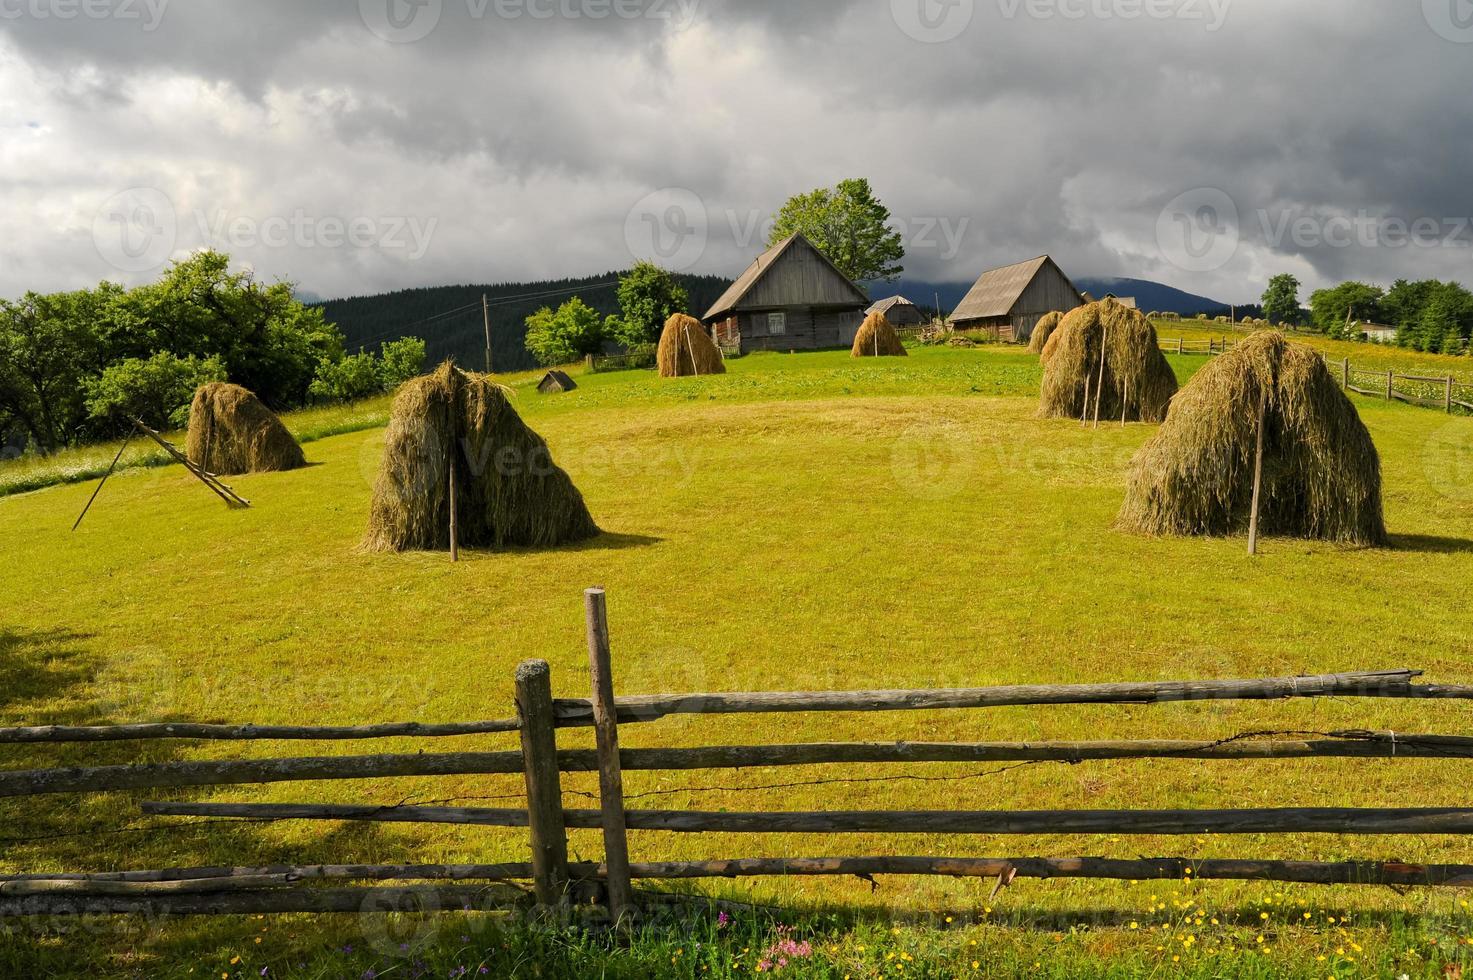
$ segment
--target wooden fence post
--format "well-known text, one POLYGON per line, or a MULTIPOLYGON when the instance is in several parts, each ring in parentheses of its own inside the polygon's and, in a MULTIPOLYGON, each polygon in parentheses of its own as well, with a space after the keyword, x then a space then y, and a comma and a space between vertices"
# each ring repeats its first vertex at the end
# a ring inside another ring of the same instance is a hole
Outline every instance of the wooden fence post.
POLYGON ((555 735, 555 719, 548 662, 530 659, 518 666, 515 677, 517 706, 521 726, 520 731, 527 796, 535 895, 540 906, 557 906, 563 900, 568 879, 567 845, 555 735))
POLYGON ((1177 340, 1177 353, 1180 357, 1184 352, 1184 337, 1179 337, 1177 340))
POLYGON ((586 590, 585 596, 592 707, 596 736, 608 899, 611 918, 616 926, 634 911, 628 850, 617 718, 611 663, 611 652, 605 591, 600 588, 586 590))
POLYGON ((1394 399, 1394 370, 1389 369, 1387 373, 1386 396, 1388 403, 1394 399))
POLYGON ((1342 387, 1347 390, 1350 388, 1350 360, 1348 356, 1343 360, 1342 371, 1342 387))
POLYGON ((1454 380, 1453 376, 1449 375, 1446 382, 1445 403, 1445 410, 1447 414, 1452 414, 1454 397, 1454 380))

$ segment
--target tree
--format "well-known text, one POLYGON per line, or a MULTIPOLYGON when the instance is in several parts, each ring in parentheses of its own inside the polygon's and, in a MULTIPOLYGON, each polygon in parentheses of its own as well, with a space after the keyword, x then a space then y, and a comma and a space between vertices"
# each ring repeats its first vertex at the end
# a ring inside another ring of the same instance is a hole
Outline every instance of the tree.
POLYGON ((1317 328, 1334 337, 1344 335, 1349 319, 1376 322, 1381 317, 1380 303, 1385 293, 1380 287, 1357 282, 1345 282, 1336 287, 1315 291, 1310 298, 1312 318, 1317 328))
POLYGON ((670 273, 647 261, 641 261, 620 280, 617 293, 622 315, 609 317, 605 323, 605 335, 630 348, 656 343, 666 321, 672 314, 685 312, 689 304, 688 293, 670 273))
POLYGON ((841 181, 833 190, 822 188, 790 198, 777 214, 768 245, 773 245, 799 231, 834 264, 843 275, 857 283, 880 280, 893 281, 904 271, 900 263, 905 253, 902 236, 888 226, 891 213, 874 195, 868 180, 860 178, 841 181))
POLYGON ((182 428, 188 423, 188 410, 197 389, 203 384, 227 380, 223 361, 216 357, 203 360, 193 356, 182 358, 168 352, 161 352, 148 359, 130 358, 105 368, 99 377, 88 381, 86 387, 86 405, 92 418, 109 421, 118 426, 135 417, 156 428, 182 428))
POLYGON ((1458 283, 1429 280, 1414 282, 1399 279, 1383 299, 1382 309, 1389 322, 1398 327, 1397 341, 1403 346, 1433 352, 1445 349, 1460 350, 1463 342, 1473 328, 1473 294, 1458 283))
POLYGON ((422 374, 426 357, 426 344, 424 340, 414 337, 405 337, 395 341, 386 342, 381 345, 381 360, 379 371, 382 390, 393 391, 406 382, 422 374))
POLYGON ((48 454, 73 443, 84 434, 88 414, 85 403, 84 378, 101 368, 104 359, 102 346, 93 328, 97 303, 91 294, 80 292, 45 295, 30 293, 17 302, 0 301, 0 429, 22 428, 37 451, 48 454))
POLYGON ((603 339, 601 322, 597 312, 588 306, 579 297, 574 297, 562 305, 555 313, 546 306, 527 318, 526 347, 542 365, 547 366, 570 363, 600 351, 603 339))
POLYGON ((362 352, 333 359, 323 359, 318 365, 315 376, 309 387, 310 396, 315 402, 349 402, 368 398, 383 391, 383 381, 379 362, 371 353, 362 352))
POLYGON ((1263 316, 1271 323, 1278 325, 1286 323, 1297 323, 1299 316, 1299 304, 1298 293, 1301 285, 1298 279, 1291 274, 1282 274, 1272 277, 1262 298, 1262 306, 1263 316))

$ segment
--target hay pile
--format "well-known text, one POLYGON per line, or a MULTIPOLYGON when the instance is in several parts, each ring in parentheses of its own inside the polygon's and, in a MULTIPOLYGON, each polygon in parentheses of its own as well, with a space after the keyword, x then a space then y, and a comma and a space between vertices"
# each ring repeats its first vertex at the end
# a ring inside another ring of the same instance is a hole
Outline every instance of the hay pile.
POLYGON ((1289 342, 1278 332, 1258 332, 1203 367, 1173 403, 1167 422, 1133 459, 1127 497, 1118 522, 1123 529, 1153 534, 1224 535, 1245 531, 1249 525, 1261 399, 1267 394, 1261 520, 1262 534, 1374 545, 1385 544, 1379 456, 1365 425, 1315 350, 1289 342))
POLYGON ((1144 315, 1109 298, 1077 309, 1067 314, 1044 346, 1044 373, 1040 417, 1094 418, 1154 422, 1162 421, 1179 383, 1160 348, 1156 332, 1144 315))
POLYGON ((466 547, 551 547, 592 538, 600 533, 581 496, 565 472, 554 464, 545 441, 526 426, 510 403, 506 391, 486 377, 463 372, 447 362, 433 374, 406 382, 394 399, 381 468, 373 492, 368 531, 362 546, 366 552, 449 549, 449 466, 455 466, 459 542, 466 547))
POLYGON ((1030 353, 1042 354, 1045 346, 1063 319, 1064 314, 1054 311, 1044 315, 1034 327, 1029 339, 1028 349, 1030 353))
POLYGON ((660 376, 666 378, 720 374, 727 373, 722 353, 699 321, 685 314, 674 314, 667 321, 658 344, 657 363, 660 376))
POLYGON ((278 417, 247 389, 229 383, 209 383, 197 390, 190 408, 186 450, 188 458, 206 472, 222 476, 291 470, 307 465, 302 449, 278 417))
POLYGON ((886 317, 881 313, 872 313, 866 317, 858 331, 852 350, 852 357, 904 357, 908 355, 897 333, 886 317))

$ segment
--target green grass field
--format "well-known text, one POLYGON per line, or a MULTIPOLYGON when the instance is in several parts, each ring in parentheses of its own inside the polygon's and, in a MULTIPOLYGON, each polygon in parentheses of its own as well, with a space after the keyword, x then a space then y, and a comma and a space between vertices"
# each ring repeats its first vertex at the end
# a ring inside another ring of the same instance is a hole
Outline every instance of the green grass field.
MULTIPOLYGON (((510 715, 512 669, 529 656, 551 661, 556 695, 586 695, 582 588, 608 588, 619 692, 865 688, 1229 677, 1419 666, 1437 681, 1473 683, 1473 419, 1358 399, 1382 454, 1392 549, 1362 550, 1274 539, 1251 561, 1241 540, 1151 540, 1112 531, 1128 459, 1153 430, 1036 420, 1037 360, 1014 348, 916 350, 906 361, 856 362, 840 353, 749 356, 724 377, 663 382, 642 371, 585 376, 577 393, 545 399, 517 378, 517 405, 579 485, 607 535, 586 545, 546 553, 374 556, 358 555, 387 405, 289 420, 297 433, 316 432, 305 471, 232 480, 254 508, 229 512, 177 467, 131 469, 115 477, 78 533, 67 531, 93 488, 71 484, 0 498, 0 725, 173 720, 311 723, 472 719, 510 715)), ((712 893, 782 905, 816 950, 786 971, 800 976, 944 976, 1032 972, 1047 976, 1440 976, 1446 963, 1473 963, 1463 939, 1473 927, 1457 893, 1230 885, 1020 882, 990 901, 991 882, 884 879, 715 884, 712 893), (900 915, 899 935, 867 917, 900 915)), ((626 791, 657 807, 714 809, 1037 808, 1463 805, 1467 790, 1460 763, 1391 760, 1252 763, 1134 762, 1034 766, 954 782, 908 778, 970 773, 955 765, 626 775, 626 791), (826 778, 885 781, 774 787, 826 778)), ((140 818, 141 799, 369 803, 482 800, 517 792, 520 777, 466 777, 47 798, 0 805, 0 863, 10 872, 281 862, 525 860, 524 832, 403 826, 207 824, 140 818)), ((1329 701, 902 714, 684 718, 624 729, 625 746, 836 740, 983 740, 1230 736, 1243 731, 1370 729, 1467 734, 1469 710, 1461 704, 1329 701)), ((0 939, 0 974, 143 976, 414 976, 413 963, 362 938, 362 924, 328 918, 112 924, 78 935, 24 925, 0 939)), ((1473 860, 1465 842, 1449 837, 1045 838, 633 834, 634 860, 830 854, 1068 855, 1473 860)), ((628 949, 455 922, 422 958, 440 977, 461 964, 497 975, 746 976, 774 935, 765 919, 719 932, 654 935, 628 949)), ((512 747, 506 736, 421 744, 156 744, 8 750, 5 768, 267 755, 512 747)), ((602 853, 597 834, 575 832, 573 850, 586 859, 602 853)), ((572 792, 595 790, 592 778, 565 777, 572 792)), ((1172 358, 1184 378, 1205 359, 1172 358)))

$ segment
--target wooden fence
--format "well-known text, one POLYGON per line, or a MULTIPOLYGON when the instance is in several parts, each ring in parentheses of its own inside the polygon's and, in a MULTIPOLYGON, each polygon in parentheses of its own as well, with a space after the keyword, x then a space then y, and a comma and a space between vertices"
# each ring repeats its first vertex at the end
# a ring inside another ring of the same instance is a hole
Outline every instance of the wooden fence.
POLYGON ((529 660, 514 675, 517 718, 465 723, 318 727, 166 723, 87 727, 0 728, 0 746, 150 740, 360 740, 517 734, 519 747, 501 751, 194 761, 0 772, 0 798, 274 782, 522 773, 526 802, 521 808, 145 802, 144 814, 221 819, 394 822, 525 828, 530 861, 487 865, 365 865, 244 867, 0 876, 0 916, 98 913, 215 914, 361 910, 384 885, 430 908, 483 907, 489 884, 530 880, 539 907, 563 907, 572 895, 601 897, 613 919, 635 911, 634 880, 874 874, 1105 879, 1236 879, 1334 884, 1473 885, 1473 865, 1160 858, 755 857, 689 862, 630 862, 628 830, 742 833, 1043 835, 1336 833, 1341 834, 1473 834, 1473 808, 1260 808, 1193 810, 863 811, 716 812, 626 809, 622 773, 855 764, 899 767, 923 763, 1048 762, 1079 764, 1097 760, 1473 759, 1473 736, 1348 731, 1308 737, 1258 733, 1213 740, 1110 740, 1067 742, 845 742, 620 749, 620 728, 680 715, 981 710, 1004 706, 1087 705, 1334 698, 1473 699, 1473 687, 1418 683, 1419 671, 1401 670, 1284 678, 902 690, 724 693, 615 697, 604 592, 585 593, 591 688, 587 698, 555 699, 548 663, 529 660), (562 774, 598 773, 598 809, 568 809, 563 806, 562 774), (606 853, 601 863, 570 862, 567 831, 601 829, 606 853), (592 727, 595 749, 559 749, 558 730, 592 727))
MULTIPOLYGON (((1397 374, 1393 370, 1379 371, 1356 368, 1348 358, 1337 360, 1325 357, 1326 362, 1345 390, 1368 396, 1441 410, 1449 414, 1460 412, 1473 413, 1473 383, 1451 376, 1424 376, 1397 374)), ((1163 351, 1180 355, 1193 354, 1218 355, 1231 349, 1236 343, 1228 337, 1186 342, 1183 338, 1161 339, 1160 344, 1163 351)))

